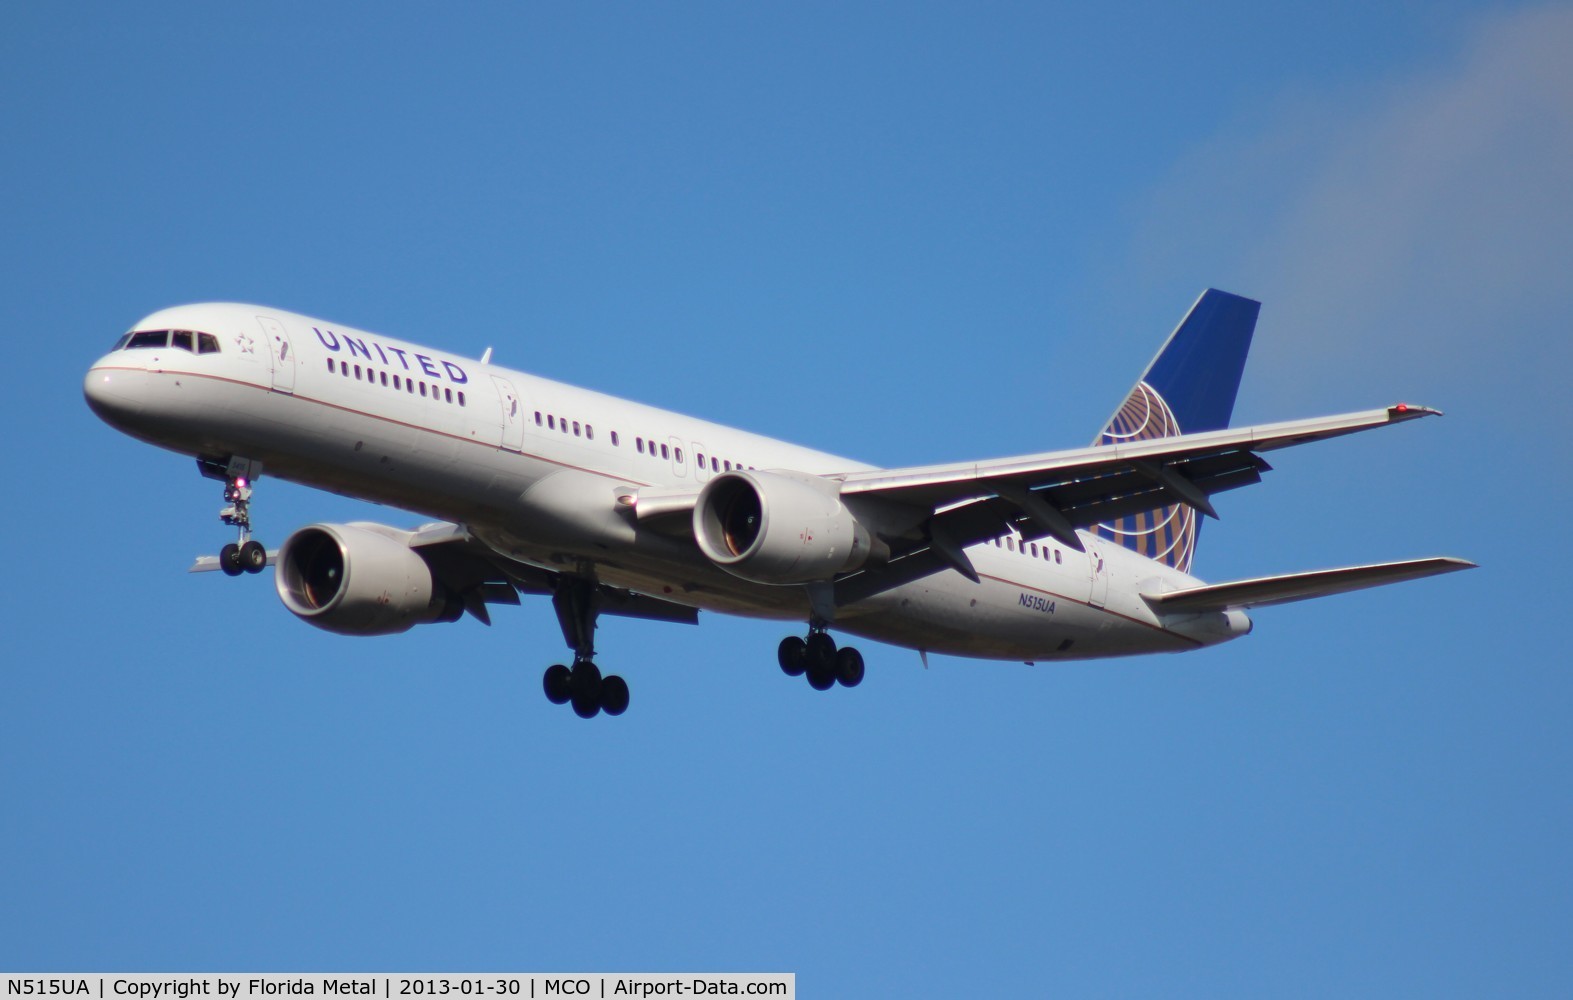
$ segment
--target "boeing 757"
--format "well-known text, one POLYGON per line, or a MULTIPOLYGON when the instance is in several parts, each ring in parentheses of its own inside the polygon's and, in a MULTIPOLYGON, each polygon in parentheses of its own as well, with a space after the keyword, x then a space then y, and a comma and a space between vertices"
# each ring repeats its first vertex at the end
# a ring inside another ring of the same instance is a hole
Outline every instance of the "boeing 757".
POLYGON ((490 605, 520 603, 520 594, 549 595, 572 659, 544 671, 545 695, 585 718, 627 710, 629 686, 595 664, 595 623, 604 614, 693 624, 702 610, 806 623, 777 648, 780 669, 822 690, 861 683, 865 660, 831 632, 962 657, 1036 662, 1189 650, 1243 637, 1253 626, 1246 610, 1469 568, 1464 559, 1425 558, 1207 584, 1191 574, 1202 517, 1216 517, 1214 495, 1260 481, 1270 451, 1437 415, 1436 409, 1402 403, 1366 411, 1231 429, 1229 423, 1260 305, 1250 299, 1211 289, 1202 294, 1089 447, 978 461, 886 469, 500 367, 440 350, 270 308, 227 302, 162 309, 135 324, 86 374, 84 395, 96 415, 130 436, 193 457, 201 474, 224 483, 222 518, 237 538, 191 568, 238 576, 274 566, 275 588, 286 609, 313 626, 341 634, 372 637, 469 616, 490 625, 490 605), (252 536, 253 491, 264 474, 418 513, 435 521, 409 529, 368 522, 311 524, 294 532, 273 552, 252 536))

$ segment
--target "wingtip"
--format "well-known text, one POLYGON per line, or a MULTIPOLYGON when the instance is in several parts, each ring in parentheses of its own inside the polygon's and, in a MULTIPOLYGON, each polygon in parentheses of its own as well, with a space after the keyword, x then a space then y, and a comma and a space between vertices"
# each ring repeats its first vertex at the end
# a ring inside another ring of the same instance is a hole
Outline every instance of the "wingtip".
POLYGON ((1441 416, 1445 414, 1439 409, 1421 405, 1399 402, 1388 407, 1388 412, 1390 419, 1397 421, 1429 416, 1441 416))

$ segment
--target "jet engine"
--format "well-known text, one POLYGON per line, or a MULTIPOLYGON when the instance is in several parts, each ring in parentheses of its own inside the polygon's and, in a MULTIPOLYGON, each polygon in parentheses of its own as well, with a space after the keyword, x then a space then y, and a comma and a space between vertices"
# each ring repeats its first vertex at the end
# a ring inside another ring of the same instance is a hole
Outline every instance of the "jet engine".
POLYGON ((463 604, 436 581, 427 563, 408 545, 408 534, 382 525, 361 522, 349 524, 316 524, 300 529, 287 538, 278 552, 275 569, 276 590, 287 609, 310 624, 337 634, 364 636, 402 633, 417 624, 457 620, 463 612, 463 604))
POLYGON ((693 513, 694 532, 703 553, 727 572, 751 582, 781 585, 826 581, 864 565, 878 541, 841 502, 836 484, 813 476, 738 470, 717 475, 702 489, 693 513))

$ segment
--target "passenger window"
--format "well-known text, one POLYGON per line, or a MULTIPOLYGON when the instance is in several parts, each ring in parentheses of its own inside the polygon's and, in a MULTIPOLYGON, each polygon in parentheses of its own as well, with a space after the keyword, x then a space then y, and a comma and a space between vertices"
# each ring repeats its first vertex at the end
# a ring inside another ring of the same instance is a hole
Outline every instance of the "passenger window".
POLYGON ((636 437, 636 451, 642 455, 644 451, 644 443, 642 437, 636 437))
POLYGON ((458 400, 458 404, 463 408, 466 404, 464 392, 462 390, 457 393, 458 400))
POLYGON ((446 403, 453 403, 453 393, 451 388, 445 387, 444 390, 444 397, 446 403))
POLYGON ((190 352, 194 351, 192 340, 193 335, 191 331, 180 330, 172 332, 172 347, 190 352))
POLYGON ((1056 549, 1054 553, 1054 560, 1057 564, 1062 562, 1062 556, 1061 551, 1056 549))
POLYGON ((569 433, 569 421, 563 418, 558 418, 559 429, 565 435, 569 433))
POLYGON ((534 419, 537 426, 543 425, 543 414, 539 411, 535 411, 534 415, 534 419))
POLYGON ((614 430, 611 434, 611 442, 615 448, 616 447, 619 446, 619 434, 614 430))
POLYGON ((419 394, 423 397, 427 397, 427 385, 422 380, 419 384, 419 394))
POLYGON ((546 419, 548 428, 555 430, 556 426, 555 417, 549 414, 546 419))
POLYGON ((669 448, 667 444, 664 443, 660 445, 660 451, 662 459, 666 459, 670 457, 669 448))
POLYGON ((684 461, 682 449, 680 448, 675 448, 674 451, 676 462, 681 463, 684 461))
POLYGON ((706 463, 706 457, 701 453, 697 453, 696 458, 697 459, 696 463, 698 467, 703 468, 706 463))
POLYGON ((400 376, 396 374, 392 378, 392 387, 396 390, 402 389, 400 376))
POLYGON ((360 365, 356 364, 354 367, 354 377, 358 380, 362 378, 362 369, 360 365))
POLYGON ((1014 552, 1015 548, 1014 540, 1013 538, 1007 537, 1005 541, 1007 550, 1014 552))
POLYGON ((405 379, 405 389, 408 393, 414 395, 416 384, 415 380, 405 379))
POLYGON ((349 365, 340 363, 340 372, 343 377, 348 378, 351 373, 349 365))
MULTIPOLYGON (((585 437, 589 440, 594 440, 593 428, 591 425, 585 424, 585 437)), ((462 399, 462 392, 461 394, 461 401, 462 399)))
POLYGON ((1034 558, 1038 557, 1039 553, 1039 548, 1037 543, 1033 542, 1031 545, 1031 554, 1034 558))
POLYGON ((333 358, 326 359, 327 369, 330 373, 334 373, 336 369, 335 362, 333 358))
POLYGON ((574 436, 581 436, 581 426, 578 421, 573 421, 572 424, 574 436))
POLYGON ((380 382, 383 387, 387 387, 389 384, 389 379, 388 375, 385 371, 379 373, 380 382))
POLYGON ((732 471, 732 463, 728 460, 723 460, 723 466, 725 471, 732 471))
POLYGON ((206 333, 197 333, 198 354, 218 353, 220 349, 219 343, 214 335, 206 333))
POLYGON ((162 348, 167 347, 169 331, 145 331, 132 334, 127 344, 127 349, 154 348, 162 348))
POLYGON ((719 462, 713 455, 710 461, 711 467, 713 472, 720 472, 720 467, 719 462))

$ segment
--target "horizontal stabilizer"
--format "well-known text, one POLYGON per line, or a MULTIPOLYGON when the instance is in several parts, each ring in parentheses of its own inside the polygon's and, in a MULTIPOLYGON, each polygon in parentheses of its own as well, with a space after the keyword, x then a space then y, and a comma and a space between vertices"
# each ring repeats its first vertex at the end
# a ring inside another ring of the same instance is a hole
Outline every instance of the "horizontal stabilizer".
POLYGON ((1476 567, 1474 563, 1456 558, 1437 557, 1422 559, 1279 575, 1204 586, 1161 594, 1143 594, 1143 599, 1159 614, 1182 614, 1226 611, 1287 603, 1416 579, 1476 567))
MULTIPOLYGON (((222 569, 218 555, 199 555, 188 569, 188 573, 194 573, 218 571, 222 569)), ((268 549, 267 554, 266 566, 271 566, 275 565, 278 549, 268 549)))

